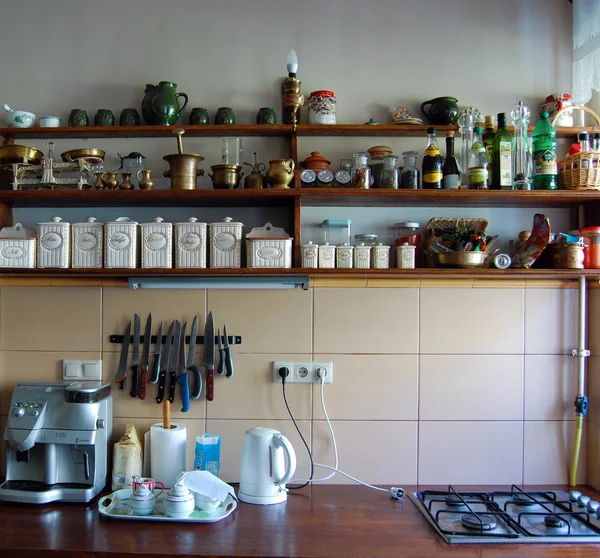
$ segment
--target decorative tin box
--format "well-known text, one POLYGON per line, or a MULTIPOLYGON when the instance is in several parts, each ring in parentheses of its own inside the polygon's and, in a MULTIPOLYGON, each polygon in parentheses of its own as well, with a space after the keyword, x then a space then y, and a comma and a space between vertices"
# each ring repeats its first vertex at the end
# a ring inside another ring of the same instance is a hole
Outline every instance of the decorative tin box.
POLYGON ((62 221, 61 217, 52 217, 51 222, 38 223, 37 236, 37 268, 68 268, 70 261, 70 224, 62 221))
POLYGON ((213 223, 209 223, 210 247, 210 268, 241 268, 241 243, 243 224, 239 222, 233 222, 231 217, 224 217, 221 222, 213 223))
POLYGON ((302 257, 302 268, 318 268, 318 262, 319 246, 309 241, 306 245, 302 245, 301 249, 302 257))
POLYGON ((318 268, 330 269, 335 268, 336 258, 336 246, 328 244, 330 242, 325 242, 325 244, 319 246, 318 255, 318 268))
POLYGON ((105 228, 105 238, 104 267, 109 268, 136 268, 137 257, 137 223, 127 217, 119 217, 115 221, 106 223, 105 228))
POLYGON ((354 247, 354 267, 360 269, 366 269, 370 268, 371 252, 371 246, 367 246, 362 242, 354 247))
POLYGON ((87 217, 84 222, 72 224, 71 231, 72 247, 71 245, 72 260, 71 264, 73 268, 102 268, 103 262, 103 237, 104 227, 102 223, 98 223, 94 217, 87 217))
POLYGON ((173 251, 172 232, 173 227, 171 223, 164 222, 163 218, 159 217, 155 217, 152 222, 140 224, 141 238, 141 268, 172 268, 172 255, 173 251))
POLYGON ((262 227, 254 227, 251 232, 246 235, 247 263, 248 268, 292 268, 292 238, 287 234, 283 228, 273 227, 271 223, 267 223, 262 227))
POLYGON ((336 247, 336 267, 342 269, 353 268, 353 253, 354 247, 345 243, 342 245, 336 247))
POLYGON ((36 254, 36 244, 35 231, 24 227, 21 223, 17 223, 12 227, 5 227, 0 230, 0 267, 5 268, 35 268, 36 254))
POLYGON ((175 224, 175 268, 206 268, 207 262, 207 245, 206 241, 207 229, 207 224, 198 222, 197 217, 189 217, 186 222, 178 223, 175 224))
POLYGON ((385 246, 379 243, 371 248, 371 265, 373 269, 385 269, 389 268, 389 262, 390 246, 385 246))

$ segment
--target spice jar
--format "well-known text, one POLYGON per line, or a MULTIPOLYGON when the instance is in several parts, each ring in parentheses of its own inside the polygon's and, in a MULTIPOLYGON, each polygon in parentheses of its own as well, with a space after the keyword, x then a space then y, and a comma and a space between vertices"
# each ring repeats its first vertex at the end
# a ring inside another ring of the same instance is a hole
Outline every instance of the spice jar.
POLYGON ((420 254, 421 238, 418 230, 419 228, 419 223, 407 221, 397 223, 393 226, 394 232, 394 251, 397 253, 396 249, 405 243, 415 247, 415 262, 419 261, 420 254))
POLYGON ((342 187, 347 187, 350 183, 351 179, 352 159, 340 159, 340 168, 335 174, 335 186, 342 187))
POLYGON ((334 176, 333 172, 328 169, 318 171, 317 176, 317 187, 333 187, 334 176))
POLYGON ((308 111, 308 120, 309 124, 336 124, 336 103, 337 101, 334 92, 326 90, 318 90, 311 93, 307 101, 308 111))
POLYGON ((410 245, 406 242, 396 248, 396 268, 403 269, 415 269, 415 246, 410 245))
POLYGON ((377 269, 385 269, 389 268, 389 258, 390 248, 389 246, 385 246, 379 243, 371 248, 371 254, 372 260, 371 264, 372 268, 377 269))
POLYGON ((354 267, 360 269, 366 269, 370 268, 371 254, 371 249, 372 249, 370 245, 366 245, 362 242, 354 246, 354 267))
POLYGON ((383 159, 383 167, 380 172, 379 179, 379 187, 387 189, 398 189, 399 185, 399 178, 398 180, 399 173, 397 168, 398 157, 394 155, 386 155, 383 159))
POLYGON ((363 152, 353 154, 353 165, 351 175, 351 187, 359 189, 370 189, 371 177, 369 166, 367 166, 368 154, 363 152))
POLYGON ((380 175, 381 171, 384 167, 384 157, 392 154, 394 150, 390 147, 381 145, 382 146, 374 146, 368 149, 367 151, 369 158, 368 165, 371 172, 371 185, 375 188, 381 188, 380 175))
POLYGON ((362 244, 372 247, 378 244, 378 234, 355 234, 354 239, 355 246, 362 244))
POLYGON ((328 269, 335 268, 336 259, 335 258, 336 250, 336 246, 332 245, 328 242, 323 243, 325 244, 319 246, 318 251, 318 267, 328 269))
POLYGON ((336 268, 347 269, 353 267, 353 255, 354 247, 345 243, 342 245, 336 247, 336 268))
POLYGON ((402 153, 404 160, 404 166, 400 172, 400 188, 405 189, 420 189, 420 172, 416 165, 416 162, 418 154, 416 151, 408 151, 402 153))
POLYGON ((583 238, 584 244, 584 268, 589 269, 600 269, 600 227, 587 227, 579 230, 579 232, 583 238))

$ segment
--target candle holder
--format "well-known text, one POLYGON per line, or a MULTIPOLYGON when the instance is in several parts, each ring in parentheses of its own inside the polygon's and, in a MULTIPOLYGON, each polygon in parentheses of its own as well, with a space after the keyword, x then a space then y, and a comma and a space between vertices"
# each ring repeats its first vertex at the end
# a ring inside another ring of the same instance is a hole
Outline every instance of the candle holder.
POLYGON ((301 82, 296 78, 296 74, 298 67, 298 59, 295 50, 292 49, 288 55, 287 64, 288 75, 282 83, 282 122, 285 124, 291 124, 295 131, 298 122, 298 111, 303 104, 305 99, 301 89, 301 82))

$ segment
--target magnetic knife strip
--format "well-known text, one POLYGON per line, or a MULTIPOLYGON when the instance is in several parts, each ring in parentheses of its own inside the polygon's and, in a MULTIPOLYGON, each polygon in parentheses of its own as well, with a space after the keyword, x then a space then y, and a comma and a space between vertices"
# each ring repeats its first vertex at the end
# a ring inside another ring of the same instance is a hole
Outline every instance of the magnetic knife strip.
MULTIPOLYGON (((109 339, 111 344, 122 344, 124 339, 124 335, 110 335, 109 339)), ((242 336, 228 336, 229 345, 242 345, 242 336)), ((199 334, 196 338, 196 345, 204 345, 204 336, 199 334)), ((156 345, 157 339, 157 335, 151 335, 151 343, 156 345)), ((162 335, 162 345, 166 342, 168 335, 162 335)), ((140 335, 140 344, 143 345, 144 341, 144 335, 140 335)), ((218 344, 218 336, 214 336, 214 344, 218 344)), ((186 344, 190 343, 190 336, 186 336, 186 344)), ((130 335, 130 343, 133 343, 134 336, 130 335)))

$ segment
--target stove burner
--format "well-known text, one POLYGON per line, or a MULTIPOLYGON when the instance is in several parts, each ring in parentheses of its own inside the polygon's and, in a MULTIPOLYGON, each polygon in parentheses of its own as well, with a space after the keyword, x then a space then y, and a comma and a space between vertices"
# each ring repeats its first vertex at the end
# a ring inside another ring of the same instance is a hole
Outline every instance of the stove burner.
POLYGON ((512 498, 512 502, 517 505, 522 506, 530 506, 535 504, 536 503, 533 499, 528 496, 524 494, 516 493, 512 498))
POLYGON ((448 506, 457 507, 464 507, 465 505, 461 500, 457 494, 449 494, 446 498, 446 503, 448 506))
POLYGON ((463 526, 471 529, 475 529, 481 531, 486 531, 495 529, 497 526, 497 524, 493 517, 488 515, 482 514, 477 514, 469 513, 462 516, 462 522, 463 526))
POLYGON ((546 527, 553 528, 563 528, 566 526, 566 522, 559 517, 560 516, 552 515, 548 515, 544 517, 544 523, 546 527))

